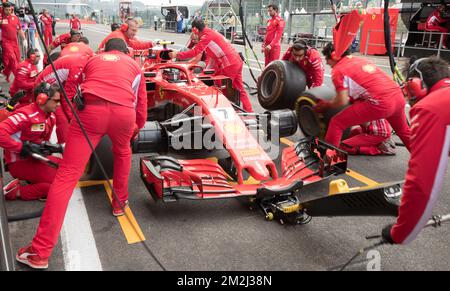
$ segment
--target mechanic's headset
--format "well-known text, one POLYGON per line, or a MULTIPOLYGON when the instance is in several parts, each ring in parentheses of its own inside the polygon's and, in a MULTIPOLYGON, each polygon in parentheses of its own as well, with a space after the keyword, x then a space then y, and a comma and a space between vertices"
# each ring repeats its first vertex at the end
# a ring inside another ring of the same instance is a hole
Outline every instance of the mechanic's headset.
POLYGON ((126 22, 133 20, 133 18, 128 18, 125 22, 121 24, 120 29, 123 33, 124 31, 124 33, 128 31, 129 27, 128 23, 126 22))
POLYGON ((28 59, 32 62, 34 63, 36 61, 37 57, 35 51, 35 49, 31 48, 29 50, 28 48, 27 55, 27 59, 28 59))
POLYGON ((37 94, 36 101, 37 105, 42 106, 46 104, 51 98, 51 84, 47 83, 44 82, 39 85, 38 90, 41 91, 38 95, 37 94))
POLYGON ((409 75, 417 75, 414 73, 418 73, 419 77, 412 77, 408 78, 406 85, 406 88, 410 98, 413 100, 419 100, 425 97, 428 93, 428 89, 423 79, 423 74, 419 67, 422 61, 426 59, 427 58, 423 58, 418 60, 413 63, 409 70, 409 75))
POLYGON ((299 39, 294 42, 293 46, 295 49, 304 50, 306 55, 307 51, 308 53, 309 48, 307 42, 305 40, 299 39))

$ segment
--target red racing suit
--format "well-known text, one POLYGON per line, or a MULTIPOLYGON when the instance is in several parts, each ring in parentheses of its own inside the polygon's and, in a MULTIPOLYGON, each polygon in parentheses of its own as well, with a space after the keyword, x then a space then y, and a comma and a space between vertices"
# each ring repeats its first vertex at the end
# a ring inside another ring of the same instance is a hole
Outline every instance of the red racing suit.
POLYGON ((20 90, 24 90, 28 94, 19 101, 21 107, 27 105, 31 104, 33 101, 33 91, 37 75, 38 75, 38 69, 36 65, 32 63, 29 59, 28 59, 19 64, 15 73, 15 78, 10 88, 9 94, 12 96, 16 94, 20 90))
POLYGON ((103 40, 99 46, 98 51, 103 51, 107 42, 107 41, 113 38, 118 38, 122 39, 126 42, 129 47, 133 48, 133 50, 143 50, 148 49, 154 47, 153 42, 149 41, 141 41, 135 38, 131 39, 122 31, 121 30, 117 30, 113 32, 112 32, 103 40))
MULTIPOLYGON (((36 200, 47 196, 48 191, 56 173, 55 169, 31 157, 22 158, 20 155, 24 141, 39 144, 50 139, 55 123, 55 117, 53 113, 46 113, 39 108, 35 103, 34 103, 19 109, 4 121, 0 123, 0 145, 5 151, 5 160, 9 171, 14 178, 32 183, 21 187, 20 191, 22 200, 36 200)), ((54 157, 47 157, 58 164, 60 160, 54 157)))
POLYGON ((73 30, 81 30, 81 22, 79 18, 75 17, 71 19, 70 20, 70 29, 73 30))
POLYGON ((351 105, 332 118, 329 125, 325 140, 329 143, 335 146, 340 146, 343 131, 350 127, 381 119, 386 119, 409 150, 410 130, 407 121, 405 110, 406 103, 402 92, 399 86, 380 69, 367 60, 351 56, 346 56, 339 61, 334 67, 332 71, 332 80, 337 92, 348 91, 351 105))
POLYGON ((62 34, 56 37, 51 44, 51 50, 53 50, 60 46, 61 46, 61 49, 64 49, 67 44, 71 43, 71 34, 69 33, 64 33, 66 34, 62 34))
POLYGON ((177 58, 182 59, 191 59, 205 52, 207 57, 214 63, 215 75, 222 75, 230 78, 232 82, 233 88, 240 92, 240 96, 244 109, 249 112, 253 111, 252 106, 247 93, 244 87, 242 76, 243 62, 239 54, 227 40, 219 33, 209 28, 205 28, 201 34, 198 44, 194 46, 194 48, 188 51, 178 53, 177 58))
POLYGON ((51 16, 49 15, 42 14, 40 18, 40 19, 44 25, 44 40, 46 45, 48 46, 52 43, 53 37, 53 27, 52 29, 53 20, 51 16))
POLYGON ((405 182, 397 223, 391 230, 392 239, 399 244, 408 244, 415 239, 431 217, 433 208, 436 203, 442 188, 447 168, 450 145, 450 113, 448 109, 450 105, 450 77, 439 82, 430 90, 430 94, 416 104, 411 110, 411 156, 405 182))
POLYGON ((19 20, 17 16, 12 14, 7 17, 3 14, 0 20, 1 26, 1 34, 2 42, 3 58, 4 70, 3 72, 7 78, 8 82, 10 74, 15 72, 18 65, 21 59, 17 35, 20 30, 21 32, 21 25, 19 20))
POLYGON ((426 22, 426 29, 429 30, 434 31, 438 31, 444 33, 443 38, 443 43, 444 47, 446 45, 447 37, 448 30, 446 27, 442 26, 444 24, 449 20, 443 17, 442 16, 440 9, 436 9, 428 18, 426 22))
POLYGON ((349 138, 343 141, 340 146, 341 148, 350 154, 355 155, 369 155, 373 156, 385 154, 379 150, 378 146, 383 142, 387 140, 391 137, 391 129, 389 123, 384 119, 380 120, 376 120, 356 127, 351 130, 349 138))
POLYGON ((279 59, 281 54, 281 42, 283 34, 284 29, 286 24, 282 17, 276 15, 269 20, 267 24, 267 29, 265 39, 263 44, 263 48, 265 53, 265 64, 266 66, 272 62, 279 59), (272 46, 270 50, 265 49, 268 45, 272 46))
MULTIPOLYGON (((131 167, 131 151, 130 142, 136 129, 144 128, 147 117, 147 99, 145 78, 137 62, 125 54, 114 51, 95 56, 88 61, 84 71, 85 78, 82 84, 82 90, 85 98, 86 108, 79 112, 79 116, 94 147, 96 147, 104 135, 109 135, 112 142, 112 149, 114 156, 114 189, 122 203, 128 199, 128 179, 131 167)), ((39 227, 32 243, 33 249, 43 258, 48 258, 57 242, 68 204, 74 188, 82 174, 91 155, 91 151, 85 139, 77 122, 71 122, 63 159, 49 192, 45 210, 40 221, 39 227)), ((113 207, 120 203, 113 199, 113 207)))
POLYGON ((64 47, 64 49, 62 49, 60 57, 64 57, 63 56, 76 54, 85 55, 91 57, 94 55, 93 51, 89 46, 82 42, 71 42, 64 47))
POLYGON ((312 48, 308 48, 305 55, 303 59, 299 61, 296 61, 292 53, 293 48, 289 48, 281 60, 289 61, 294 63, 298 65, 303 71, 306 75, 307 83, 308 88, 318 87, 323 85, 325 69, 322 60, 320 53, 316 49, 312 48))
MULTIPOLYGON (((82 72, 89 58, 88 56, 75 54, 77 55, 70 55, 61 57, 54 62, 57 74, 63 85, 69 99, 72 100, 76 93, 77 87, 81 84, 82 78, 82 72)), ((61 95, 61 105, 56 112, 56 132, 58 139, 58 143, 63 144, 66 142, 70 121, 72 118, 72 112, 65 99, 61 95)), ((55 73, 51 66, 47 66, 39 75, 36 81, 36 85, 45 82, 52 84, 57 82, 55 73)))

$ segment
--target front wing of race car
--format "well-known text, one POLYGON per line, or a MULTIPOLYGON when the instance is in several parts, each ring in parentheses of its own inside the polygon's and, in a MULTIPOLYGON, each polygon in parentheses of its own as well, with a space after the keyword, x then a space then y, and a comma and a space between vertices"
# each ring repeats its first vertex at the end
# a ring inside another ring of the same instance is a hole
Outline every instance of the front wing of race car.
POLYGON ((141 174, 143 181, 155 200, 161 200, 165 202, 170 202, 182 199, 196 200, 211 199, 223 199, 241 197, 254 197, 260 200, 270 197, 289 195, 294 195, 300 191, 304 185, 320 181, 331 176, 345 173, 347 166, 347 154, 339 149, 317 140, 307 138, 284 150, 282 156, 282 174, 278 179, 247 184, 245 183, 240 184, 233 180, 229 174, 215 161, 205 159, 187 160, 179 160, 167 156, 153 155, 142 158, 140 162, 141 174))

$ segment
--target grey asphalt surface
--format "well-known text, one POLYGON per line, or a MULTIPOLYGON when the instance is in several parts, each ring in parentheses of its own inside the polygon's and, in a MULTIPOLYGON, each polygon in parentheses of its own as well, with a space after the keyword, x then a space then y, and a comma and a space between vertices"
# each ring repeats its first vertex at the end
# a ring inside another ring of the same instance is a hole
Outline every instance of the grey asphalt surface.
MULTIPOLYGON (((130 180, 130 206, 146 238, 146 242, 165 267, 169 270, 190 271, 229 271, 233 270, 254 271, 269 271, 325 270, 344 263, 363 247, 371 244, 363 238, 367 235, 378 234, 385 225, 394 222, 394 218, 318 218, 304 226, 283 226, 276 222, 266 222, 259 210, 250 211, 242 202, 235 200, 211 201, 200 202, 182 201, 172 204, 155 203, 140 180, 138 164, 139 157, 135 155, 130 180)), ((141 244, 128 245, 117 219, 111 216, 110 204, 103 187, 97 186, 82 189, 82 191, 103 270, 161 270, 141 244)), ((379 248, 382 270, 450 270, 450 250, 449 246, 450 228, 444 227, 438 230, 425 230, 415 242, 405 247, 395 247, 387 246, 379 248)), ((403 148, 398 148, 396 157, 350 157, 349 168, 379 183, 403 180, 410 154, 403 148)), ((9 224, 14 251, 28 243, 34 235, 39 220, 9 224)), ((82 29, 91 42, 91 47, 95 48, 109 31, 109 27, 100 25, 87 25, 82 29)), ((141 30, 140 37, 151 39, 162 39, 174 41, 179 45, 185 45, 189 36, 141 30)), ((25 212, 42 208, 43 203, 14 201, 7 204, 9 214, 25 212)), ((307 199, 325 196, 328 192, 328 182, 324 181, 304 189, 301 199, 307 199)), ((435 213, 445 214, 450 212, 450 184, 447 179, 435 213)), ((50 260, 50 270, 64 270, 65 266, 60 241, 50 260)), ((340 178, 346 179, 351 187, 364 186, 362 182, 345 175, 340 178)), ((348 270, 367 270, 367 262, 351 266, 348 270)), ((372 58, 377 64, 388 65, 385 58, 372 58)), ((252 86, 252 81, 246 68, 243 77, 252 86)), ((252 101, 257 111, 263 111, 254 97, 252 101)), ((58 23, 58 34, 67 29, 58 23)), ((28 270, 28 268, 18 265, 17 270, 28 270)), ((326 84, 331 85, 330 78, 326 76, 326 84)), ((291 138, 295 142, 299 134, 291 138)), ((326 73, 331 74, 328 67, 326 73)))

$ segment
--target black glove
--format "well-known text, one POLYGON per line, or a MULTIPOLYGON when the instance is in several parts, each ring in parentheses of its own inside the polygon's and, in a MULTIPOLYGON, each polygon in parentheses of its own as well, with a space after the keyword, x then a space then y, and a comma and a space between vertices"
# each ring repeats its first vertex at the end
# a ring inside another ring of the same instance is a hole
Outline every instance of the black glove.
POLYGON ((59 153, 62 154, 64 150, 64 149, 63 145, 59 144, 53 144, 49 142, 43 142, 40 146, 40 152, 45 156, 51 155, 55 153, 59 153))
POLYGON ((19 101, 21 99, 26 95, 25 91, 21 90, 22 91, 18 91, 13 97, 9 99, 7 104, 6 109, 11 112, 15 110, 14 109, 15 106, 19 101))
POLYGON ((28 141, 24 141, 22 147, 20 154, 21 157, 26 157, 34 153, 40 154, 40 152, 41 146, 37 144, 32 143, 28 141))
POLYGON ((387 244, 391 244, 392 245, 397 244, 393 239, 391 235, 391 231, 394 225, 387 225, 382 231, 382 237, 383 241, 387 244))

